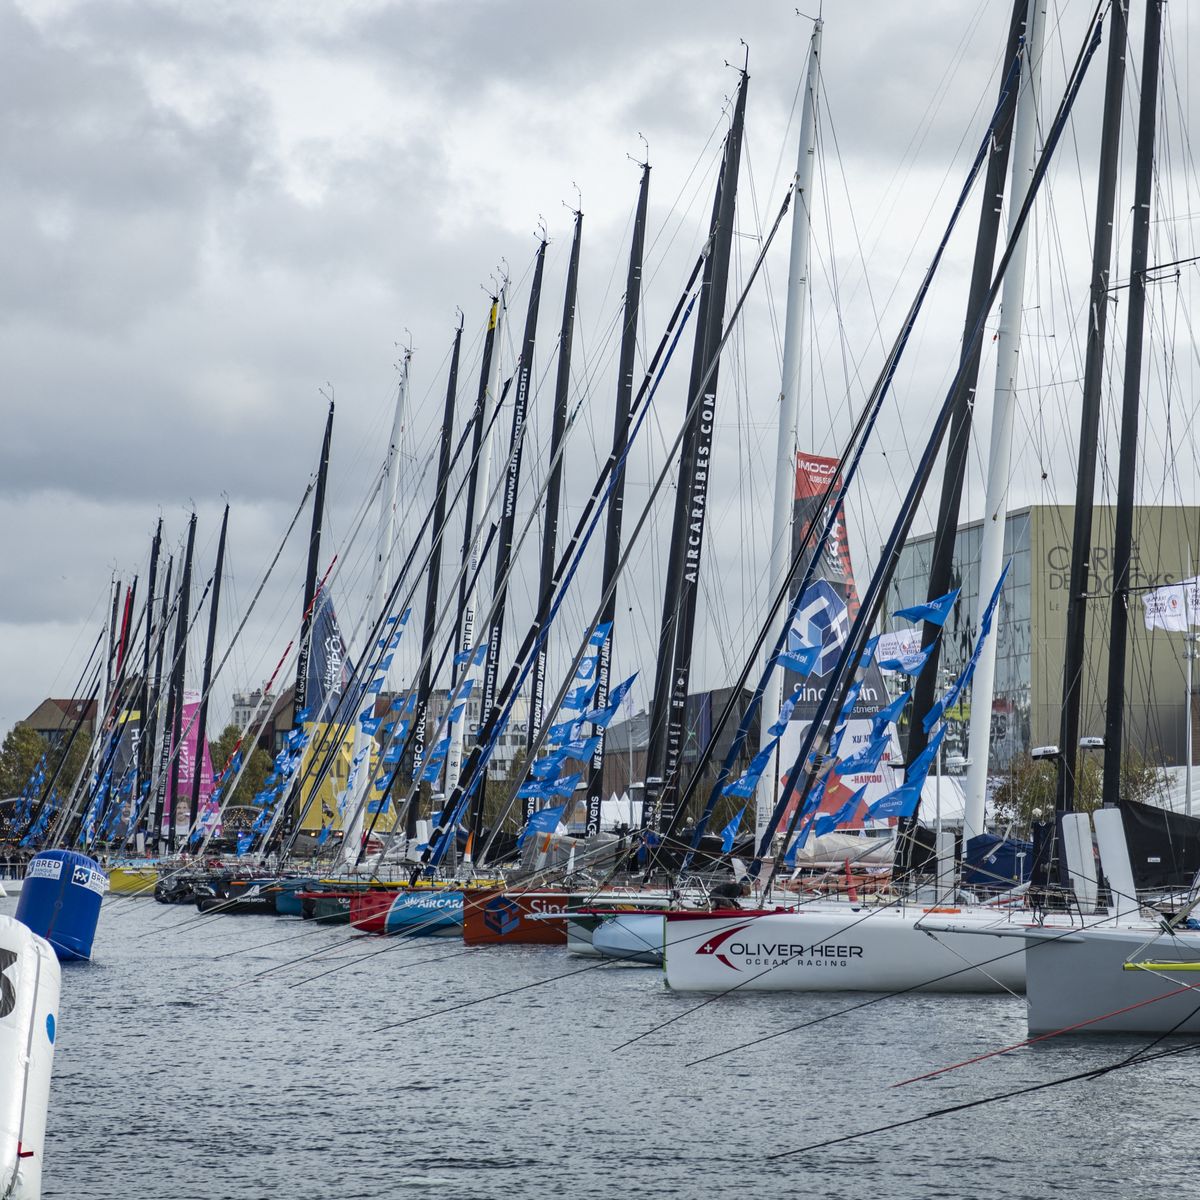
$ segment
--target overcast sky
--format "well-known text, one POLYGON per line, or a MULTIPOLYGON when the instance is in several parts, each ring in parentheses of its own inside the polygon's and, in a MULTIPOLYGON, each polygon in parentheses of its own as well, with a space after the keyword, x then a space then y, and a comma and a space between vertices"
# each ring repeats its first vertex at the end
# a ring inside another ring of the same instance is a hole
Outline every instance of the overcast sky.
MULTIPOLYGON (((343 552, 336 595, 349 630, 365 611, 373 518, 349 540, 385 449, 400 343, 412 342, 412 398, 404 445, 402 553, 426 506, 456 305, 465 313, 461 403, 472 402, 489 281, 505 268, 512 278, 504 373, 515 359, 540 220, 551 240, 539 329, 532 439, 545 448, 572 207, 585 211, 582 277, 572 374, 581 414, 566 454, 569 523, 582 503, 610 436, 618 320, 639 157, 653 162, 642 354, 652 351, 703 236, 744 37, 751 73, 733 289, 744 279, 795 167, 798 92, 812 23, 785 3, 612 4, 395 2, 136 3, 18 0, 0 7, 0 339, 5 417, 0 449, 0 731, 50 694, 68 696, 99 628, 111 578, 141 573, 158 516, 176 550, 193 505, 199 514, 197 575, 209 576, 221 503, 232 504, 224 640, 232 634, 313 471, 329 387, 337 397, 328 552, 343 552)), ((802 447, 835 454, 919 280, 994 102, 1009 4, 943 0, 918 5, 840 3, 827 18, 802 447)), ((754 633, 766 561, 788 227, 784 228, 724 362, 696 684, 723 684, 754 633)), ((1012 479, 1015 502, 1070 500, 1103 53, 1098 56, 1035 223, 1037 265, 1027 302, 1026 389, 1012 479)), ((973 198, 904 366, 849 515, 856 562, 866 572, 954 366, 979 199, 973 198)), ((1189 380, 1196 358, 1188 313, 1193 267, 1151 302, 1159 336, 1149 372, 1162 386, 1149 414, 1143 499, 1195 500, 1189 380)), ((1200 204, 1193 161, 1183 155, 1190 116, 1190 5, 1170 5, 1156 262, 1190 256, 1200 204)), ((298 616, 302 545, 288 546, 218 690, 255 685, 270 674, 298 616)), ((663 505, 634 554, 622 592, 617 671, 641 669, 648 690, 670 509, 663 505)), ((627 514, 639 507, 681 413, 690 335, 661 393, 645 447, 633 461, 627 514)), ((1055 107, 1094 5, 1050 0, 1042 123, 1055 107)), ((563 616, 572 634, 592 615, 594 569, 563 616)), ((966 517, 980 515, 982 450, 970 468, 966 517)), ((1120 241, 1125 254, 1132 139, 1125 140, 1120 241)), ((514 587, 512 628, 525 626, 533 584, 514 587)), ((1142 3, 1134 0, 1131 66, 1137 77, 1142 3)), ((525 483, 536 486, 542 469, 532 448, 525 483)), ((532 538, 519 559, 536 570, 532 538)))

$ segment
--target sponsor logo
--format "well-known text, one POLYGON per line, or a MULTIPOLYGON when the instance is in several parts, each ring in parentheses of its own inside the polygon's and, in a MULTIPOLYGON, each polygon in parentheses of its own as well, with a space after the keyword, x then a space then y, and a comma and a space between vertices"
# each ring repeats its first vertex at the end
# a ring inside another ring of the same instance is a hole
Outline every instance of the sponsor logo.
POLYGON ((845 600, 827 580, 819 579, 813 582, 806 591, 797 618, 798 628, 806 630, 813 626, 821 640, 822 649, 814 668, 816 675, 823 678, 833 669, 842 648, 849 636, 849 616, 845 600))
POLYGON ((42 859, 36 858, 29 863, 26 873, 26 878, 60 879, 62 870, 62 859, 42 859))
POLYGON ((749 924, 742 924, 722 932, 705 941, 695 952, 698 956, 713 957, 732 970, 738 971, 747 966, 777 967, 785 965, 811 967, 848 966, 851 960, 864 958, 863 947, 853 944, 831 943, 774 943, 733 940, 738 934, 749 928, 749 924), (735 964, 731 959, 737 959, 740 965, 735 964))
POLYGON ((508 897, 500 896, 489 901, 484 909, 483 918, 485 927, 498 936, 503 937, 513 932, 520 923, 520 912, 517 903, 508 897))
POLYGON ((103 872, 79 864, 73 869, 72 878, 72 883, 94 892, 102 897, 107 889, 107 880, 103 872))

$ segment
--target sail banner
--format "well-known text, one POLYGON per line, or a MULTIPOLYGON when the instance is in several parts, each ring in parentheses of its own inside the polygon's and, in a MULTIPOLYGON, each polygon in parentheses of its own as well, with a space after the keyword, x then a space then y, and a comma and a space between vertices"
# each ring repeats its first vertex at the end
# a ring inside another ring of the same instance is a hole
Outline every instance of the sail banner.
MULTIPOLYGON (((786 767, 795 761, 802 741, 833 676, 833 669, 844 648, 859 605, 844 507, 838 506, 828 544, 818 550, 812 580, 806 590, 793 628, 801 635, 799 641, 821 646, 808 673, 787 671, 784 693, 793 702, 779 748, 780 762, 786 767)), ((841 752, 849 758, 866 749, 884 731, 873 728, 873 718, 889 707, 890 699, 877 660, 885 656, 883 638, 874 646, 875 654, 866 653, 857 692, 850 692, 853 702, 842 716, 841 752)), ((822 499, 831 479, 836 489, 840 482, 837 459, 798 452, 793 521, 793 552, 814 522, 819 535, 831 513, 822 499)), ((874 769, 843 775, 830 775, 811 812, 830 816, 845 805, 851 796, 865 785, 868 799, 883 798, 897 783, 888 761, 898 761, 898 750, 893 740, 874 769)), ((811 549, 802 560, 796 578, 801 579, 813 561, 811 549)), ((796 800, 783 819, 789 820, 796 800)))

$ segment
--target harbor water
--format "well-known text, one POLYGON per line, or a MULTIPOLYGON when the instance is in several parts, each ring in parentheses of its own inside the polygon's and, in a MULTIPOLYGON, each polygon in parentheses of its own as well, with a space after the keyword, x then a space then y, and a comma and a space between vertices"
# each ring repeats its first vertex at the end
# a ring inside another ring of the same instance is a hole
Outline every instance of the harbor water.
POLYGON ((748 1195, 919 1198, 1173 1195, 1191 1157, 1194 1055, 1182 1054, 788 1157, 774 1155, 1116 1062, 1148 1044, 1130 1039, 1056 1039, 897 1089, 900 1081, 1026 1038, 1022 999, 1004 996, 907 996, 865 1005, 864 995, 729 995, 715 1000, 669 993, 656 969, 602 964, 549 947, 465 947, 457 940, 370 939, 285 918, 212 916, 135 899, 107 899, 90 964, 66 965, 49 1117, 44 1196, 82 1200, 148 1197, 171 1200, 439 1197, 570 1200, 748 1195), (751 1048, 695 1066, 701 1056, 763 1038, 751 1048))

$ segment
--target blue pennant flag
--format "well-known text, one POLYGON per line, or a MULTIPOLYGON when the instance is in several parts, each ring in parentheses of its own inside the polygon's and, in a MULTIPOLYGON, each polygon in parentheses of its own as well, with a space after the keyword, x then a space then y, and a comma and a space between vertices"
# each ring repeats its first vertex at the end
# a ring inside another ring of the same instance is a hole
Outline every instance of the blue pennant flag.
POLYGON ((236 848, 236 852, 238 856, 245 854, 250 848, 254 840, 253 834, 244 834, 237 837, 236 848))
POLYGON ((566 805, 559 805, 554 807, 543 809, 532 815, 528 820, 517 840, 518 849, 523 846, 528 837, 548 833, 553 833, 560 822, 566 805))
POLYGON ((743 805, 736 815, 721 832, 723 854, 732 851, 737 833, 747 806, 743 805))
POLYGON ((875 653, 882 635, 878 634, 871 638, 865 643, 863 653, 859 662, 859 667, 864 670, 870 666, 874 658, 875 653))
POLYGON ((887 730, 888 726, 898 721, 912 694, 911 688, 890 703, 887 707, 879 711, 872 719, 872 736, 879 736, 887 730))
POLYGON ((450 710, 446 718, 447 724, 453 724, 461 719, 466 707, 465 703, 458 704, 450 710))
POLYGON ((810 674, 817 664, 822 652, 822 641, 819 635, 814 637, 814 630, 810 627, 808 637, 802 636, 794 627, 788 630, 785 649, 778 654, 776 660, 780 665, 803 676, 810 674))
POLYGON ((919 675, 932 653, 936 643, 932 643, 921 651, 882 661, 878 664, 883 669, 915 676, 919 675))
POLYGON ((550 725, 547 735, 547 744, 554 745, 576 739, 582 732, 583 717, 578 719, 550 725))
POLYGON ((467 700, 470 696, 476 683, 475 677, 466 677, 460 681, 450 696, 450 702, 454 704, 467 700))
POLYGON ((453 661, 455 665, 460 666, 466 665, 470 668, 481 666, 487 656, 488 642, 482 642, 472 648, 455 654, 453 661))
POLYGON ((915 812, 920 799, 921 791, 920 784, 906 782, 871 805, 866 814, 867 820, 880 820, 892 817, 901 818, 910 818, 915 812))
POLYGON ((300 724, 311 719, 312 713, 312 706, 308 706, 294 713, 294 723, 300 724))
POLYGON ((562 708, 572 711, 582 712, 586 710, 596 690, 597 682, 593 681, 589 683, 584 683, 568 692, 562 703, 562 708))
POLYGON ((549 794, 547 783, 532 779, 528 779, 518 789, 517 798, 533 798, 540 799, 547 798, 549 794))
POLYGON ((863 681, 857 680, 847 690, 846 696, 839 714, 839 720, 844 722, 849 719, 858 700, 863 686, 863 681))
POLYGON ((601 729, 606 729, 614 718, 637 677, 637 672, 614 687, 609 692, 606 705, 602 708, 597 708, 587 711, 582 715, 581 720, 589 722, 601 729))
POLYGON ((887 752, 890 742, 890 733, 872 737, 864 747, 849 757, 835 764, 834 770, 838 775, 858 774, 876 771, 883 756, 887 752))
POLYGON ((547 785, 549 794, 558 797, 569 798, 582 778, 582 773, 578 772, 563 776, 547 785))
POLYGON ((377 695, 381 692, 384 682, 384 676, 375 676, 367 686, 365 690, 367 695, 377 695))
POLYGON ((366 736, 373 736, 378 732, 382 722, 382 718, 369 717, 371 718, 360 718, 360 726, 366 736))
POLYGON ((564 745, 563 750, 565 757, 583 761, 590 760, 601 742, 597 735, 590 738, 570 741, 564 745))
POLYGON ((852 820, 861 802, 865 797, 868 785, 864 785, 851 795, 844 805, 833 814, 818 816, 814 824, 814 835, 820 837, 838 828, 847 822, 852 820))
POLYGON ((399 762, 401 758, 403 747, 400 742, 393 742, 384 752, 382 760, 385 765, 393 765, 399 762))
POLYGON ((915 621, 925 621, 933 625, 942 626, 948 617, 960 592, 958 587, 936 599, 896 611, 893 615, 915 621))
POLYGON ((778 745, 779 739, 775 738, 755 755, 746 769, 737 779, 725 785, 722 791, 723 795, 747 798, 752 796, 762 775, 767 768, 778 745))
POLYGON ((768 732, 774 737, 780 737, 785 733, 797 700, 798 696, 794 694, 783 701, 777 720, 770 727, 768 732))
POLYGON ((543 780, 551 780, 556 779, 561 771, 562 765, 567 756, 565 746, 537 759, 530 766, 529 773, 533 778, 543 780))

